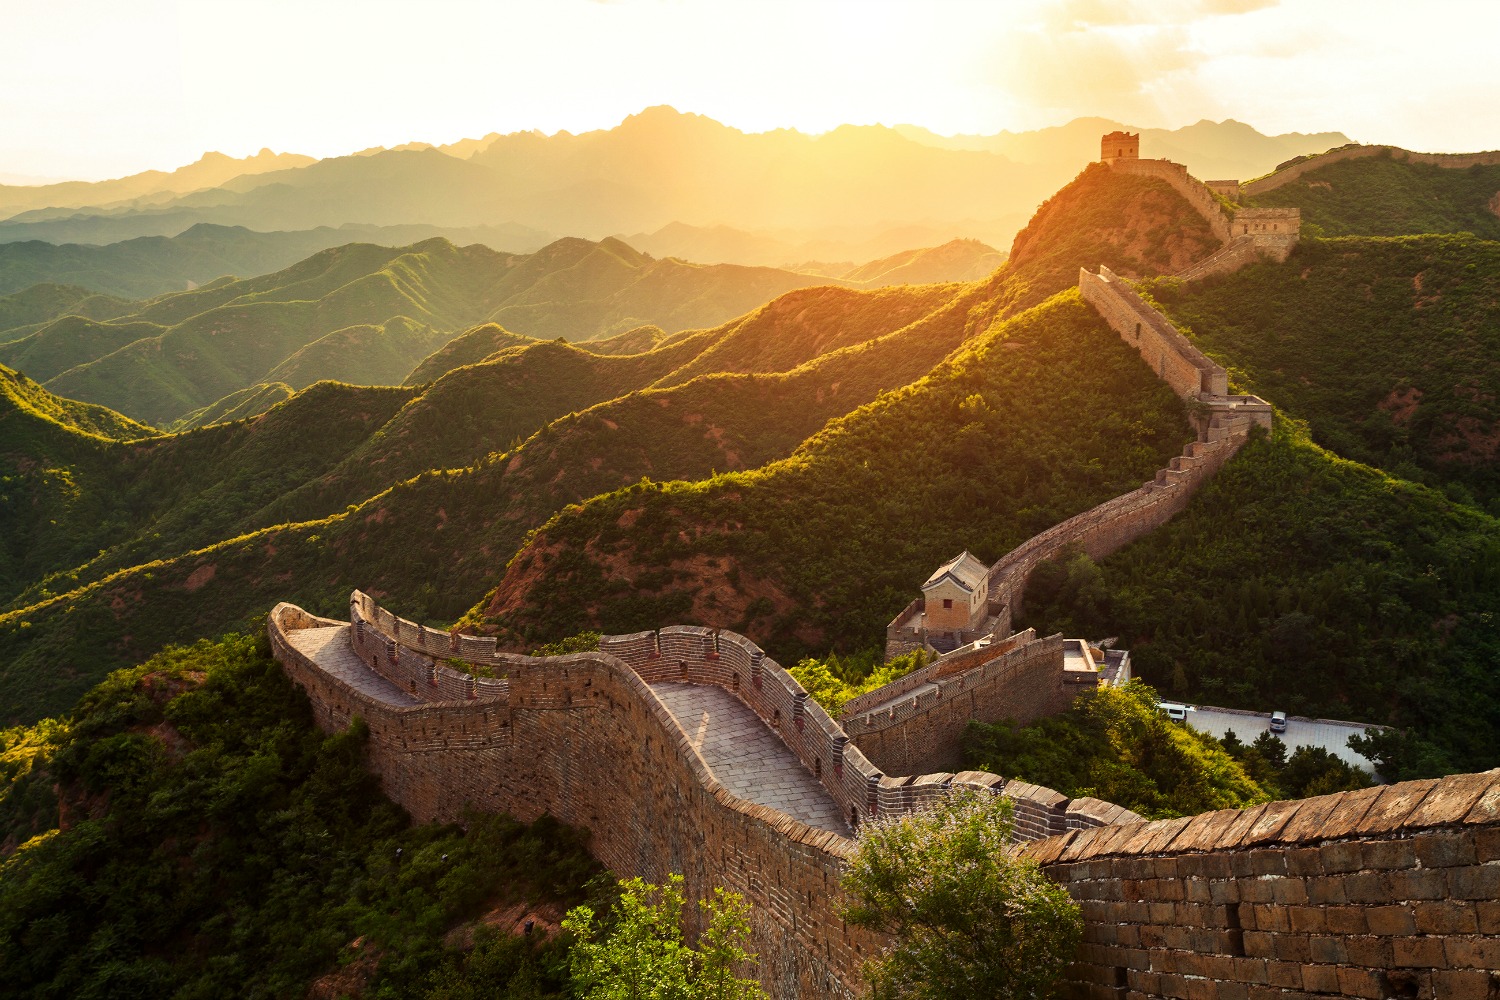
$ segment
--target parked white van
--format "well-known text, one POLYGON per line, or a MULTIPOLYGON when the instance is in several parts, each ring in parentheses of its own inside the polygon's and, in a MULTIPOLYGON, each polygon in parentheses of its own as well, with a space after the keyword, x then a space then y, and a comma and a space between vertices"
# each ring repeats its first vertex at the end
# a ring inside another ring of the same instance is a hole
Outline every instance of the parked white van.
POLYGON ((1183 704, 1160 702, 1157 707, 1166 713, 1169 719, 1174 722, 1181 723, 1185 722, 1187 713, 1192 710, 1191 707, 1183 704))

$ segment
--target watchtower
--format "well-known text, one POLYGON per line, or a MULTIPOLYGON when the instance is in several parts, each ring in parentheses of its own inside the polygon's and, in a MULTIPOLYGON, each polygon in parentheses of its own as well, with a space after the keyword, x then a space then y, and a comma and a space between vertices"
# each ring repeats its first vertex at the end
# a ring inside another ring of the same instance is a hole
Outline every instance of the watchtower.
POLYGON ((1139 160, 1139 133, 1134 134, 1121 131, 1116 131, 1104 135, 1101 140, 1101 162, 1108 163, 1122 159, 1139 160))

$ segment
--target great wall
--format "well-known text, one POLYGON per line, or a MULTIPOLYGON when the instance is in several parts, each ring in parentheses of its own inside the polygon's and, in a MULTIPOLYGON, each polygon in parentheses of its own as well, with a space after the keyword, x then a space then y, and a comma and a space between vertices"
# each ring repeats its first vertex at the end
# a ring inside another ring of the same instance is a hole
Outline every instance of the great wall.
MULTIPOLYGON (((547 814, 591 832, 590 851, 620 877, 684 874, 690 900, 722 885, 743 894, 753 907, 751 948, 759 954, 759 977, 773 998, 855 996, 860 964, 885 942, 840 920, 838 882, 860 823, 915 810, 958 787, 1005 795, 1014 805, 1017 841, 1082 904, 1086 937, 1061 993, 1067 997, 1409 997, 1500 998, 1500 806, 1500 770, 1150 823, 1115 805, 958 768, 957 735, 969 719, 1034 719, 1060 710, 1101 676, 1086 642, 1009 631, 1033 567, 1074 547, 1100 558, 1166 522, 1272 415, 1264 400, 1229 394, 1226 376, 1116 275, 1080 272, 1082 296, 1196 412, 1198 438, 1151 482, 1031 538, 987 570, 982 631, 923 669, 849 703, 837 723, 777 664, 744 636, 688 625, 602 639, 598 652, 535 658, 500 652, 494 639, 429 628, 397 617, 357 590, 343 622, 280 603, 267 620, 274 655, 309 696, 319 725, 330 732, 364 720, 370 764, 388 795, 419 819, 460 820, 466 810, 505 811, 526 821, 547 814)), ((929 645, 918 600, 891 623, 887 649, 895 652, 929 645)), ((1176 176, 1206 192, 1199 211, 1221 213, 1225 253, 1242 238, 1216 198, 1184 171, 1116 163, 1114 168, 1176 176)), ((1263 255, 1284 257, 1291 244, 1277 234, 1241 243, 1235 266, 1263 255)))

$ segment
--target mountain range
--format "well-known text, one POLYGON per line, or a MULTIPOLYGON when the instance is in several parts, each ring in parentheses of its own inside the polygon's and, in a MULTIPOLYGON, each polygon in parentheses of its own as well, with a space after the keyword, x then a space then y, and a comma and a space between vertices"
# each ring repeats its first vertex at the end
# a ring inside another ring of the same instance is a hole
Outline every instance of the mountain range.
MULTIPOLYGON (((614 128, 579 134, 511 133, 436 148, 422 143, 283 167, 266 153, 245 163, 236 177, 198 165, 170 175, 143 175, 105 183, 94 196, 67 186, 65 204, 26 208, 46 201, 45 189, 0 188, 0 241, 106 244, 148 236, 175 236, 203 223, 269 232, 348 226, 522 227, 520 232, 594 239, 617 235, 655 255, 747 264, 796 265, 810 260, 857 261, 962 237, 1005 246, 1039 202, 1096 155, 1098 134, 1121 124, 1089 118, 1042 132, 944 138, 914 127, 846 126, 818 136, 787 130, 748 134, 700 116, 657 106, 630 117, 614 128)), ((1254 176, 1283 160, 1348 142, 1342 134, 1264 136, 1233 121, 1144 133, 1147 155, 1172 155, 1202 175, 1254 176)))

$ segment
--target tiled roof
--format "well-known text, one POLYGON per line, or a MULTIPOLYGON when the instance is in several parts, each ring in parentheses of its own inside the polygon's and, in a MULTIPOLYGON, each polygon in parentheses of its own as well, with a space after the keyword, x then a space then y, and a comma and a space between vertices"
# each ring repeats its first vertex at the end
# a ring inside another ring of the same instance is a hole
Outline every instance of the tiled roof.
POLYGON ((946 576, 966 591, 973 592, 980 586, 990 569, 968 552, 964 552, 938 568, 921 587, 924 591, 932 587, 946 576))

